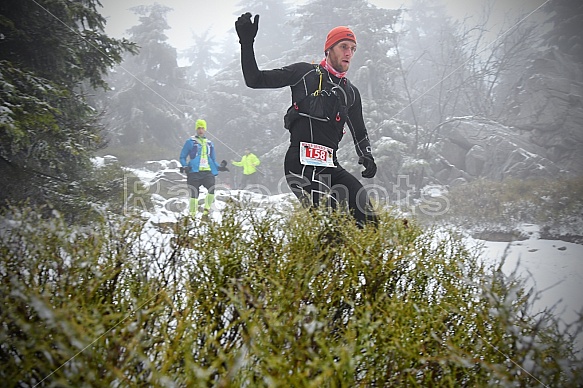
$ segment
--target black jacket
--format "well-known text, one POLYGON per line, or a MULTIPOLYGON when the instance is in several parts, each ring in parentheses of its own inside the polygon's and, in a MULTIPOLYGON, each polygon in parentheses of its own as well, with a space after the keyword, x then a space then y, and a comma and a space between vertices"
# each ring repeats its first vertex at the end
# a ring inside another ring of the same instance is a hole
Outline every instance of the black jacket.
POLYGON ((252 44, 241 44, 241 61, 244 78, 247 86, 253 88, 277 88, 290 86, 292 94, 292 104, 286 115, 286 127, 291 131, 290 147, 299 147, 299 142, 304 141, 323 145, 331 148, 336 151, 344 132, 345 122, 351 131, 358 157, 371 154, 370 143, 362 114, 362 104, 359 90, 345 78, 338 79, 319 66, 305 62, 299 62, 278 69, 268 70, 259 70, 256 61, 252 44), (320 99, 310 97, 320 86, 320 71, 322 76, 320 99))

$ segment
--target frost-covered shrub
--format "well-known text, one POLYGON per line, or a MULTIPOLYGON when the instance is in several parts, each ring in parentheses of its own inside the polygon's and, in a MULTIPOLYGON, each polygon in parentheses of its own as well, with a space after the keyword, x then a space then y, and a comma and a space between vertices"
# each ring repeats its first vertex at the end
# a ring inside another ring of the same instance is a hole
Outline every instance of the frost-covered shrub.
POLYGON ((485 224, 501 224, 508 227, 512 227, 519 223, 535 223, 551 225, 561 224, 573 217, 583 218, 583 178, 553 179, 506 180, 499 182, 480 180, 467 184, 454 187, 447 194, 450 206, 448 211, 441 214, 440 219, 451 220, 466 226, 485 224))
POLYGON ((530 315, 532 297, 517 278, 505 276, 499 268, 487 268, 451 233, 437 233, 383 213, 378 229, 358 229, 350 219, 336 213, 297 211, 291 215, 271 211, 264 215, 240 203, 224 210, 221 222, 192 222, 190 218, 155 228, 139 219, 105 220, 85 229, 68 227, 58 214, 47 220, 30 211, 14 211, 4 215, 0 235, 1 338, 0 345, 0 379, 8 386, 279 386, 574 386, 582 377, 580 360, 576 360, 571 340, 548 314, 530 315))

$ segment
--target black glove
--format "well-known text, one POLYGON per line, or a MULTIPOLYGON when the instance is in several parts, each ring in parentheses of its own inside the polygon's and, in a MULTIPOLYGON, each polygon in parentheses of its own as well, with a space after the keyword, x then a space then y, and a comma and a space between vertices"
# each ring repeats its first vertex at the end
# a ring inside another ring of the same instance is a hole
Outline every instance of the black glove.
POLYGON ((183 173, 188 173, 190 171, 190 167, 188 166, 181 166, 180 168, 180 172, 183 173))
POLYGON ((258 30, 258 25, 259 15, 256 14, 254 17, 254 22, 251 22, 251 13, 247 12, 239 17, 235 23, 235 28, 237 33, 239 37, 239 43, 243 44, 246 43, 253 43, 258 30))
POLYGON ((364 165, 365 169, 362 173, 362 177, 367 178, 373 178, 375 175, 377 171, 377 167, 373 157, 369 154, 367 154, 360 157, 358 163, 364 165))
POLYGON ((218 171, 227 172, 231 171, 225 166, 227 166, 227 162, 226 160, 222 160, 218 168, 218 171))

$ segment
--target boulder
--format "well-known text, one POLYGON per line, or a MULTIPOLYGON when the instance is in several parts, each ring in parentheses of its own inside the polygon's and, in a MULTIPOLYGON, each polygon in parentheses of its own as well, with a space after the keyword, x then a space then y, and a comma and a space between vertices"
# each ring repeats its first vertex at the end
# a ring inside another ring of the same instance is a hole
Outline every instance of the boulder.
POLYGON ((149 186, 149 194, 157 194, 167 199, 175 197, 188 197, 189 193, 188 188, 185 181, 179 182, 175 181, 162 177, 152 180, 149 186))
POLYGON ((465 161, 466 171, 469 175, 477 177, 481 176, 485 163, 488 157, 486 151, 482 146, 478 145, 474 145, 465 155, 465 161))
POLYGON ((525 69, 525 73, 518 83, 513 94, 506 105, 510 108, 505 113, 507 123, 527 133, 530 143, 545 149, 539 155, 557 164, 561 169, 579 174, 583 169, 583 69, 581 65, 571 60, 555 48, 551 48, 541 57, 536 59, 525 69))
POLYGON ((172 181, 179 182, 186 181, 186 179, 185 175, 181 173, 176 170, 163 170, 156 174, 156 179, 158 179, 163 178, 172 181))
POLYGON ((187 210, 188 204, 187 199, 183 198, 170 198, 169 200, 165 202, 164 207, 166 210, 177 213, 182 213, 186 208, 187 210))
POLYGON ((167 167, 169 169, 179 169, 180 167, 180 162, 177 160, 172 160, 168 162, 167 167))
POLYGON ((105 155, 103 158, 104 165, 106 166, 114 164, 118 162, 118 158, 112 155, 105 155))
MULTIPOLYGON (((462 170, 465 169, 465 157, 468 150, 462 146, 458 145, 453 139, 445 138, 442 147, 441 154, 449 163, 462 170)), ((466 145, 467 148, 469 145, 466 145)))
POLYGON ((452 187, 460 186, 469 182, 464 178, 462 177, 458 177, 450 181, 450 182, 449 186, 452 187))
POLYGON ((436 172, 435 177, 443 184, 452 185, 454 181, 458 184, 464 180, 468 182, 481 177, 494 180, 502 180, 508 178, 553 177, 565 171, 545 156, 548 151, 530 141, 530 135, 526 132, 507 127, 495 122, 465 117, 451 120, 442 126, 443 144, 441 156, 444 160, 437 160, 432 163, 436 172))
POLYGON ((145 163, 145 168, 149 170, 150 171, 157 172, 165 168, 164 164, 160 161, 148 161, 146 162, 145 163))

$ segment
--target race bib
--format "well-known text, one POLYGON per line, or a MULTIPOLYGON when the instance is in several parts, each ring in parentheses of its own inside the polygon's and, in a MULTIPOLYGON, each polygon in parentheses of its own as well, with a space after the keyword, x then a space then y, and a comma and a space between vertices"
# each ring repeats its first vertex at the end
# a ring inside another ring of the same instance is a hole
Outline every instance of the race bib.
POLYGON ((325 146, 312 143, 304 142, 300 142, 300 162, 305 165, 317 166, 326 167, 335 167, 333 159, 333 149, 325 146))
POLYGON ((204 157, 201 157, 199 165, 199 170, 206 170, 210 169, 209 166, 208 158, 206 156, 202 156, 204 157))

